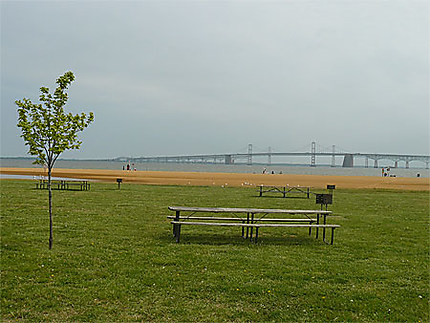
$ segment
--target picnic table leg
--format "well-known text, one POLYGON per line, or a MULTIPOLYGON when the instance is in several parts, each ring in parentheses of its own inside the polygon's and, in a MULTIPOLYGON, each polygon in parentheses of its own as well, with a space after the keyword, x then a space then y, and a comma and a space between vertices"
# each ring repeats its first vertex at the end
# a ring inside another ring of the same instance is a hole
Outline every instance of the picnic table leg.
MULTIPOLYGON (((248 238, 249 234, 249 227, 247 227, 246 230, 246 240, 248 238)), ((249 224, 249 213, 247 213, 247 219, 246 223, 249 224)))
POLYGON ((310 190, 311 189, 307 188, 307 196, 308 200, 310 196, 310 190))
MULTIPOLYGON (((176 237, 177 235, 177 229, 178 225, 174 224, 173 225, 173 236, 176 237)), ((180 219, 180 211, 176 211, 175 221, 179 221, 180 219)))
MULTIPOLYGON (((244 226, 242 226, 242 238, 244 238, 244 226)), ((242 224, 245 224, 245 220, 242 220, 242 224)))
POLYGON ((181 225, 179 224, 177 224, 176 235, 176 242, 179 243, 180 241, 180 237, 181 225))
POLYGON ((260 191, 259 196, 262 197, 263 191, 262 190, 262 186, 260 186, 260 191))
POLYGON ((334 235, 334 233, 335 227, 332 227, 331 243, 331 245, 333 245, 334 235))
MULTIPOLYGON (((250 241, 252 241, 253 233, 253 227, 251 227, 250 230, 250 241)), ((255 223, 254 222, 254 213, 251 213, 251 224, 255 223)))
POLYGON ((257 243, 258 237, 258 233, 259 227, 256 227, 256 233, 254 242, 257 243))
POLYGON ((287 197, 286 196, 286 187, 283 187, 283 198, 287 197))
MULTIPOLYGON (((318 239, 319 232, 319 228, 317 226, 316 230, 316 239, 318 239)), ((317 214, 317 224, 318 226, 319 222, 320 214, 317 214)))
MULTIPOLYGON (((323 240, 325 243, 326 229, 324 226, 323 231, 323 240)), ((323 224, 325 225, 326 223, 326 214, 324 214, 323 217, 323 224)))

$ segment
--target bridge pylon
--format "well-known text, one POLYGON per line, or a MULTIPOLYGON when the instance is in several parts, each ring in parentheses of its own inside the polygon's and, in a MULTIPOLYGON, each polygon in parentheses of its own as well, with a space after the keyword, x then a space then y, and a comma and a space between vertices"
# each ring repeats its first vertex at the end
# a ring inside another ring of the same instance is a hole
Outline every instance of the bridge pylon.
POLYGON ((316 143, 314 140, 311 144, 311 161, 310 165, 311 167, 315 167, 316 165, 316 143))
POLYGON ((335 145, 332 145, 332 160, 331 167, 335 167, 336 166, 335 153, 335 145))
POLYGON ((343 163, 342 167, 353 167, 354 163, 354 161, 353 163, 354 158, 353 154, 345 154, 343 163))
POLYGON ((231 154, 227 154, 226 156, 225 154, 224 162, 225 164, 230 165, 234 163, 234 161, 231 154))
POLYGON ((272 147, 269 146, 268 149, 268 165, 271 165, 272 161, 272 147))

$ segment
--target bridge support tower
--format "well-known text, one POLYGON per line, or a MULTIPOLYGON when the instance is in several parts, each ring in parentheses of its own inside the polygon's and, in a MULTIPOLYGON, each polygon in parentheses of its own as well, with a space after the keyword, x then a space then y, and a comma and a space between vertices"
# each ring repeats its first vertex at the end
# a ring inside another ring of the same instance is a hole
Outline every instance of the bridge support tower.
POLYGON ((353 154, 345 154, 342 167, 353 167, 353 154))
POLYGON ((331 167, 335 167, 336 166, 335 153, 335 145, 332 145, 332 158, 331 167))
POLYGON ((248 154, 247 165, 252 165, 252 148, 253 148, 252 144, 248 144, 248 154))
POLYGON ((226 164, 228 165, 233 164, 233 160, 232 155, 225 155, 225 164, 226 164))
POLYGON ((272 149, 269 145, 268 150, 268 165, 271 165, 272 159, 272 149))
POLYGON ((312 142, 311 145, 311 161, 310 165, 311 167, 315 167, 316 165, 316 142, 312 142))

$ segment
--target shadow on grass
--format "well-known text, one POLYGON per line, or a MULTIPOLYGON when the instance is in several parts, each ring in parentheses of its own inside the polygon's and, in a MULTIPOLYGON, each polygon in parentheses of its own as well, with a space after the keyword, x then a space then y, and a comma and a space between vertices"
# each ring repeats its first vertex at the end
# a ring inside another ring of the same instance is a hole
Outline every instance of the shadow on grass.
MULTIPOLYGON (((253 245, 266 245, 289 246, 294 246, 298 245, 303 246, 316 246, 318 245, 325 246, 325 244, 321 238, 316 240, 314 236, 298 235, 274 236, 268 235, 259 235, 257 243, 244 238, 227 234, 220 234, 186 233, 181 233, 180 241, 179 244, 217 245, 221 246, 224 245, 246 246, 253 245)), ((176 239, 171 235, 160 235, 157 237, 165 243, 172 243, 176 244, 176 239)))
POLYGON ((312 196, 309 197, 309 198, 305 196, 288 196, 284 197, 281 195, 273 195, 259 196, 254 195, 251 197, 263 199, 268 198, 285 199, 289 199, 312 200, 312 196))
MULTIPOLYGON (((56 193, 59 192, 69 192, 70 194, 74 192, 79 193, 84 193, 88 194, 92 191, 91 190, 87 190, 73 189, 64 189, 52 188, 52 191, 56 193)), ((48 189, 33 188, 30 190, 35 191, 44 192, 48 193, 48 189)), ((94 190, 93 191, 94 193, 94 190)))

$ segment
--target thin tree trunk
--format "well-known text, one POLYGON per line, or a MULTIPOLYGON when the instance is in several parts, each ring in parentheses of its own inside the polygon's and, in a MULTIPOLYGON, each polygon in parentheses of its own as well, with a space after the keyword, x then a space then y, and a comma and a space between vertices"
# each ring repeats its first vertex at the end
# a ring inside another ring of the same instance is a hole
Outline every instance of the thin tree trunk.
POLYGON ((52 198, 51 179, 51 169, 49 166, 48 171, 48 182, 49 200, 49 222, 50 228, 49 245, 49 249, 52 249, 53 239, 53 230, 52 211, 52 198))

